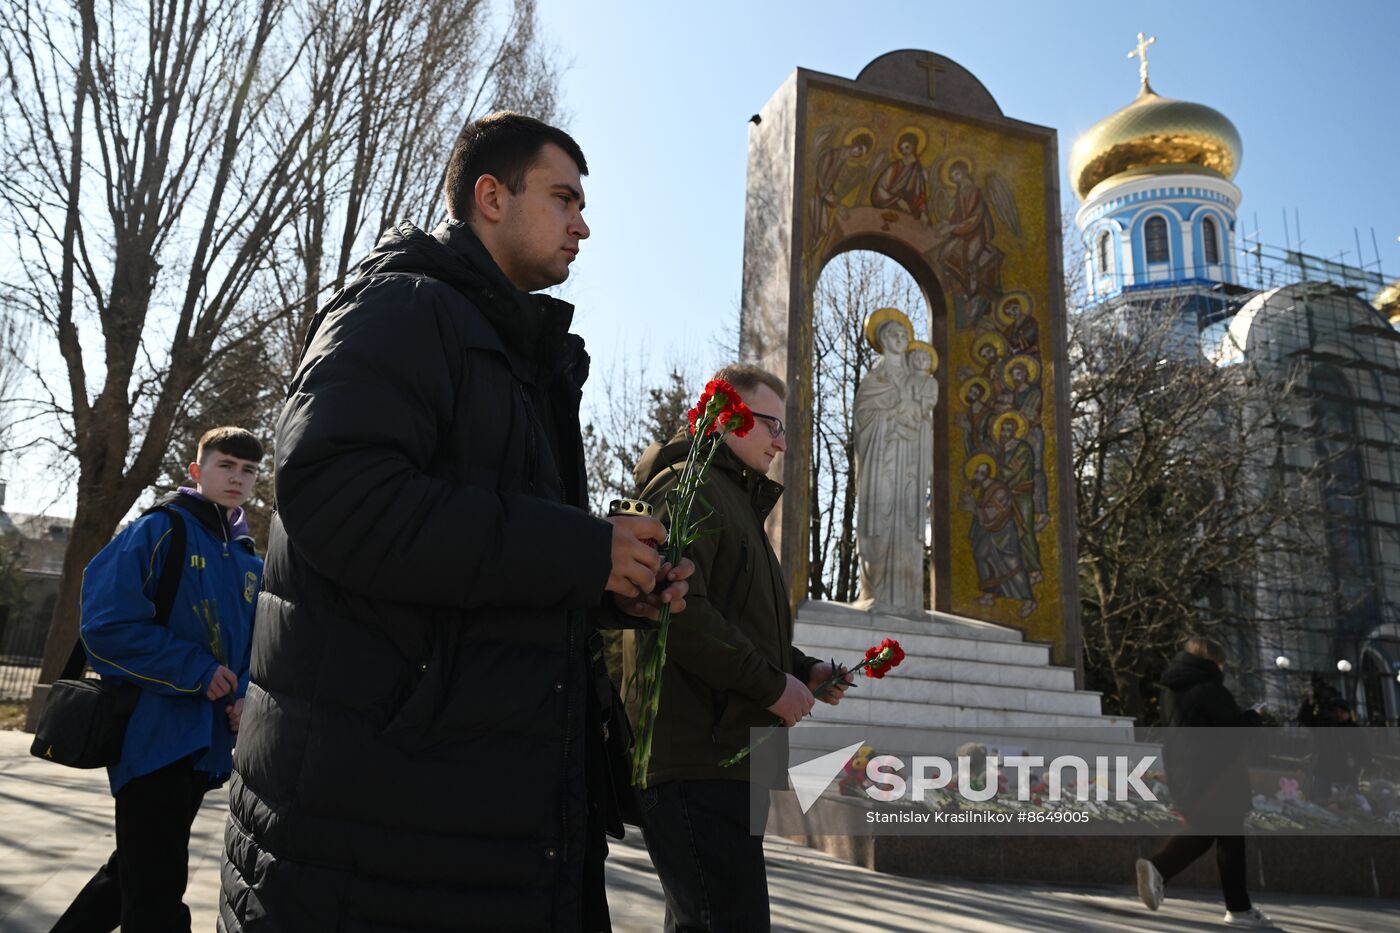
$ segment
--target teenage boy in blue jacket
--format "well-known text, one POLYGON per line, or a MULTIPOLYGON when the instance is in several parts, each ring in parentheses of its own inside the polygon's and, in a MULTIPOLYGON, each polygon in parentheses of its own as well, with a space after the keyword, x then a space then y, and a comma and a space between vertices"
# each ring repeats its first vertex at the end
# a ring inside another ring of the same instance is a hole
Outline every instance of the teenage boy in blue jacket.
POLYGON ((116 849, 57 922, 55 933, 90 931, 190 931, 190 913, 182 901, 187 879, 189 831, 204 794, 227 780, 249 678, 252 626, 264 562, 255 553, 241 506, 249 498, 264 451, 260 442, 244 428, 220 427, 204 433, 188 472, 195 486, 179 488, 121 531, 87 566, 83 578, 81 636, 91 667, 105 678, 122 678, 142 688, 124 738, 120 761, 108 771, 116 812, 116 849), (177 522, 183 525, 185 541, 179 583, 166 625, 156 619, 155 593, 171 547, 178 538, 177 522))

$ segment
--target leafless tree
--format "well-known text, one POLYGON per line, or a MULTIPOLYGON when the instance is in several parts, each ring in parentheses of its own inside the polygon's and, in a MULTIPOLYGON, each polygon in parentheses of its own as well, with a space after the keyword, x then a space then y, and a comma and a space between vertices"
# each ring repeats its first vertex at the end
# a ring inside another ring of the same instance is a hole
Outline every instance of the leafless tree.
POLYGON ((637 492, 634 470, 642 455, 654 441, 667 441, 686 425, 686 414, 699 394, 702 380, 694 374, 695 367, 673 360, 667 368, 667 375, 656 385, 644 385, 645 362, 617 363, 589 388, 588 420, 583 429, 586 468, 589 481, 589 505, 594 514, 604 514, 612 499, 634 496, 637 492))
MULTIPOLYGON (((297 184, 306 191, 307 205, 284 233, 271 278, 276 294, 303 296, 264 336, 222 356, 207 369, 177 424, 165 464, 166 488, 179 486, 198 435, 213 424, 240 424, 270 438, 309 323, 323 297, 345 285, 355 262, 387 227, 404 219, 428 226, 441 211, 442 174, 453 140, 463 124, 494 110, 509 109, 556 123, 564 117, 558 97, 559 68, 539 34, 534 0, 511 0, 503 26, 491 29, 492 7, 484 2, 389 0, 372 10, 353 0, 323 0, 344 24, 370 16, 365 41, 357 45, 342 94, 322 107, 297 184), (349 124, 355 130, 337 137, 337 127, 349 124)), ((265 470, 247 507, 255 539, 263 542, 274 503, 271 472, 265 470)), ((313 74, 335 41, 316 37, 306 68, 313 74)))
MULTIPOLYGON (((588 419, 582 430, 590 509, 596 515, 606 514, 610 500, 634 496, 638 492, 634 471, 642 455, 653 442, 669 440, 687 424, 687 413, 700 393, 701 377, 694 375, 698 367, 673 359, 664 378, 657 384, 644 386, 645 357, 623 357, 589 386, 588 419)), ((623 632, 606 630, 603 634, 606 665, 618 689, 623 689, 623 632)))
MULTIPOLYGON (((189 485, 188 465, 195 457, 198 439, 209 428, 225 425, 245 427, 266 442, 273 436, 276 418, 283 402, 285 377, 280 358, 275 358, 269 349, 269 341, 260 336, 229 348, 209 364, 176 419, 161 474, 154 483, 156 495, 189 485)), ((275 502, 272 471, 266 461, 255 482, 252 494, 244 507, 254 541, 260 547, 265 545, 275 502)))
MULTIPOLYGON (((26 594, 21 572, 24 562, 22 539, 14 525, 6 518, 0 524, 0 654, 6 653, 6 633, 26 609, 26 594)), ((15 318, 11 304, 0 298, 0 450, 3 450, 12 431, 15 407, 13 398, 18 366, 23 360, 28 345, 23 324, 15 318)), ((3 514, 4 484, 0 481, 0 514, 3 514)))
MULTIPOLYGON (((322 294, 343 286, 354 263, 388 226, 405 219, 427 225, 441 213, 442 174, 455 136, 463 124, 493 110, 510 109, 553 123, 563 117, 558 96, 559 67, 538 34, 535 0, 509 0, 505 26, 491 30, 492 5, 481 0, 386 0, 371 7, 362 0, 320 0, 329 7, 323 17, 362 29, 367 39, 356 44, 347 79, 337 98, 326 101, 316 114, 316 131, 309 138, 297 181, 309 202, 288 231, 287 255, 296 261, 277 268, 281 294, 302 294, 302 305, 287 320, 283 356, 293 361, 322 294)), ((336 52, 334 35, 315 36, 305 68, 310 75, 336 52)))
POLYGON ((31 366, 36 412, 53 420, 52 442, 77 471, 76 513, 40 681, 52 680, 75 639, 80 571, 159 472, 193 390, 216 370, 210 363, 252 347, 278 348, 284 370, 310 311, 326 287, 343 282, 353 257, 387 220, 407 211, 426 218, 453 134, 480 107, 514 104, 552 115, 558 72, 537 38, 533 0, 514 0, 504 27, 492 32, 484 0, 256 0, 250 3, 162 0, 143 8, 108 0, 53 4, 37 0, 5 0, 0 6, 4 91, 0 210, 14 246, 7 294, 56 346, 63 379, 54 381, 51 367, 31 366))
POLYGON ((1103 690, 1107 710, 1151 718, 1151 696, 1143 690, 1190 634, 1213 633, 1232 643, 1238 630, 1298 626, 1336 597, 1326 583, 1266 578, 1277 566, 1267 556, 1280 550, 1297 556, 1322 554, 1325 522, 1313 472, 1320 467, 1315 458, 1290 456, 1290 448, 1311 448, 1312 433, 1285 423, 1299 387, 1292 376, 1263 378, 1246 362, 1221 366, 1202 356, 1193 318, 1184 324, 1181 302, 1161 299, 1147 304, 1120 304, 1081 311, 1070 316, 1071 420, 1085 664, 1091 687, 1103 690), (1258 595, 1288 587, 1295 599, 1261 601, 1258 595), (1283 482, 1278 467, 1285 459, 1303 464, 1283 482))

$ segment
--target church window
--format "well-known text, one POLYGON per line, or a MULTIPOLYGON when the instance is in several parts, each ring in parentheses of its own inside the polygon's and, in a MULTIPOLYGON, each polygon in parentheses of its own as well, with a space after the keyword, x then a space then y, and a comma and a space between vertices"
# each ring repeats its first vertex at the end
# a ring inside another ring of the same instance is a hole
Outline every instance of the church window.
POLYGON ((1146 259, 1148 263, 1167 262, 1170 258, 1168 240, 1167 225, 1165 219, 1159 216, 1155 216, 1147 220, 1145 227, 1145 237, 1146 259))
POLYGON ((1110 246, 1111 234, 1108 232, 1104 232, 1099 237, 1097 243, 1097 264, 1099 275, 1108 275, 1110 271, 1111 244, 1110 246))
POLYGON ((1205 262, 1209 264, 1218 264, 1220 260, 1219 240, 1216 223, 1212 218, 1207 217, 1202 220, 1202 239, 1205 262))

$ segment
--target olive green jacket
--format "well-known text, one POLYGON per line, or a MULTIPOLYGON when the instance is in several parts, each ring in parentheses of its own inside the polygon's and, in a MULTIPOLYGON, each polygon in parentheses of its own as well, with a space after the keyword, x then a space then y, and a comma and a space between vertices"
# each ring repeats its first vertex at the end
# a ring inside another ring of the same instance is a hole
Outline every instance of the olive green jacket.
MULTIPOLYGON (((777 725, 776 717, 766 709, 780 698, 789 672, 805 683, 816 660, 793 648, 793 620, 785 577, 762 525, 784 488, 741 462, 726 445, 716 455, 694 512, 700 515, 713 511, 701 528, 718 532, 701 536, 685 553, 697 566, 690 580, 685 611, 672 619, 647 783, 692 779, 748 779, 748 767, 723 768, 718 765, 750 742, 749 728, 777 725)), ((668 521, 663 498, 675 481, 689 448, 689 436, 679 435, 665 445, 653 444, 644 454, 634 472, 642 498, 653 503, 663 521, 668 521)), ((655 633, 629 633, 624 649, 625 671, 630 679, 640 647, 654 641, 655 633)), ((634 723, 638 722, 636 690, 628 690, 628 709, 634 723)))

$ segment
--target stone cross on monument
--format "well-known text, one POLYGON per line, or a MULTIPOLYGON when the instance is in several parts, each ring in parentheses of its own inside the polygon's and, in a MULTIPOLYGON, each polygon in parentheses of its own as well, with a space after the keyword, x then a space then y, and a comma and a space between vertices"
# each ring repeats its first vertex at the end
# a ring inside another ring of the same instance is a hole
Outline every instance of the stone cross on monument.
POLYGON ((916 64, 927 72, 928 82, 928 88, 927 95, 930 100, 937 98, 937 75, 944 70, 936 57, 929 55, 916 64))
POLYGON ((1131 59, 1136 57, 1140 60, 1139 70, 1141 86, 1146 89, 1149 85, 1149 66, 1146 49, 1157 41, 1155 36, 1148 38, 1140 31, 1137 35, 1137 46, 1129 52, 1127 57, 1131 59))

